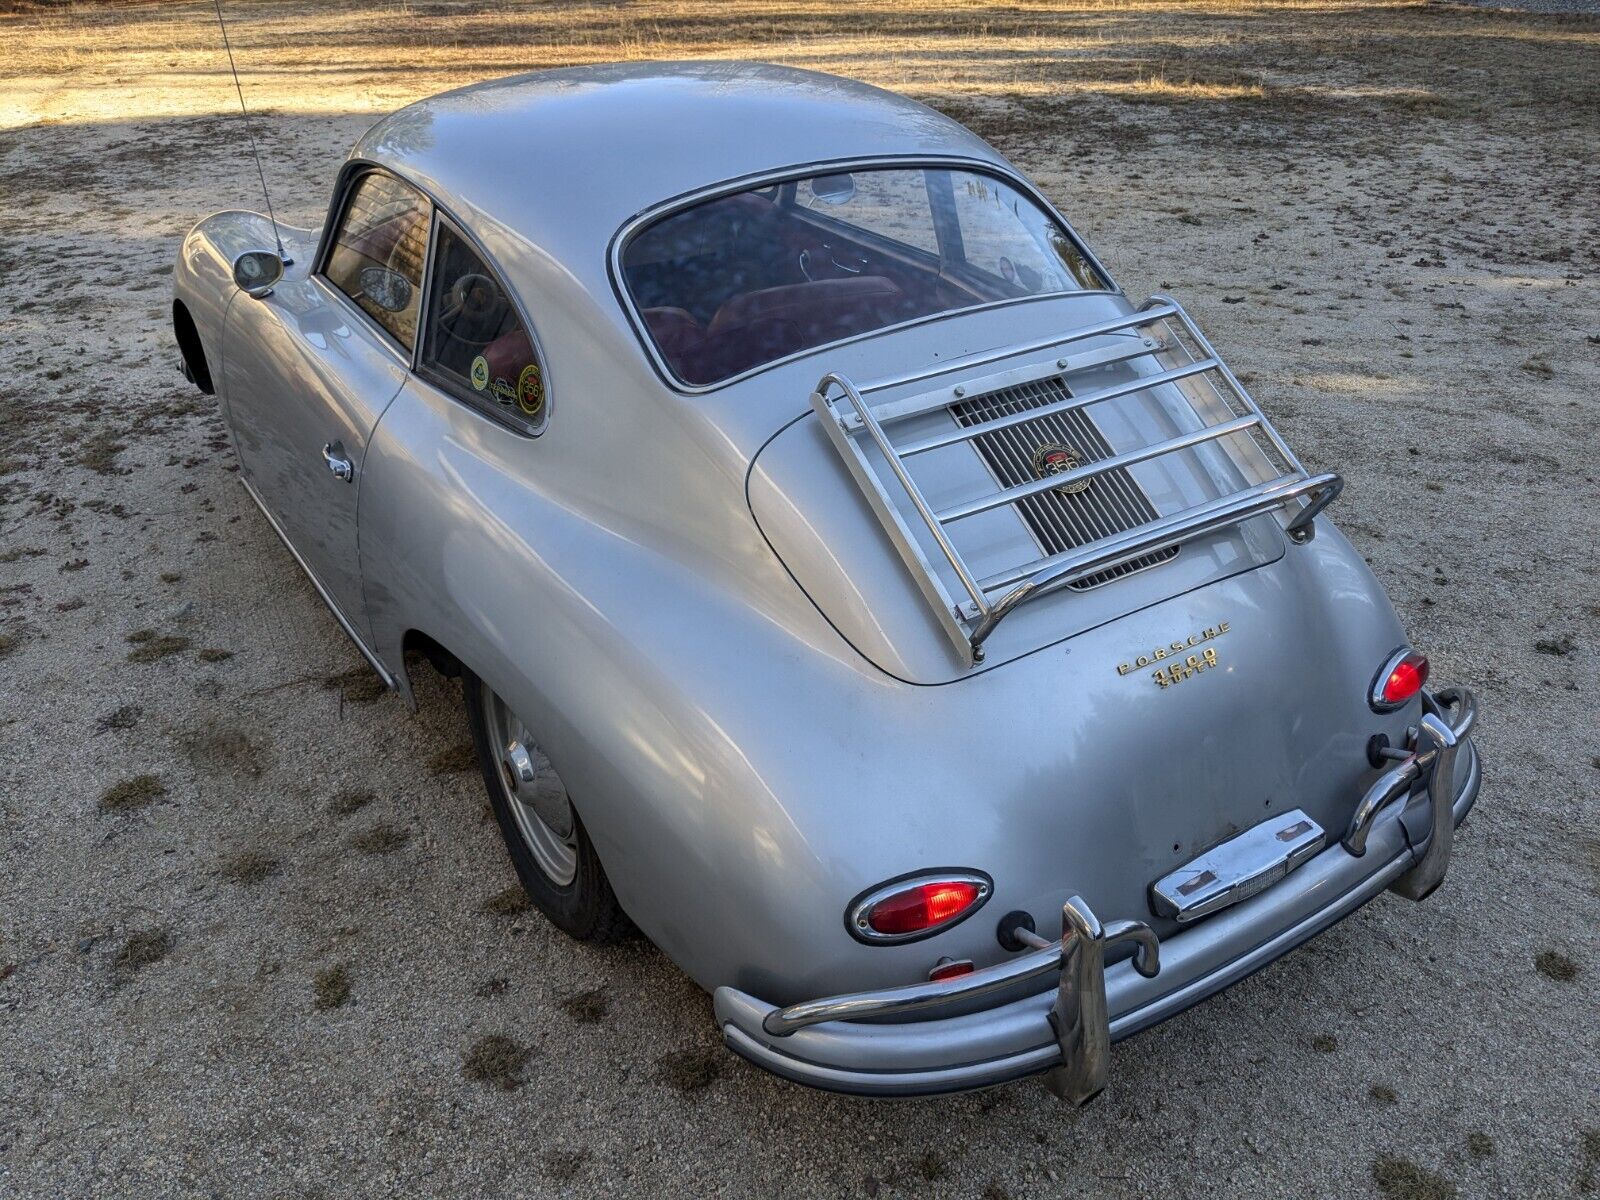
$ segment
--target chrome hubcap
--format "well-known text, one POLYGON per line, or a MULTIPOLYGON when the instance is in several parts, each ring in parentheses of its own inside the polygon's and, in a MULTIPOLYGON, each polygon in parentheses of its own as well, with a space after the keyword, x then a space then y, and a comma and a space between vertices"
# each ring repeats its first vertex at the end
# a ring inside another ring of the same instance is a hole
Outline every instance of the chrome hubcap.
POLYGON ((484 706, 490 733, 500 750, 500 773, 504 794, 522 839, 542 872, 557 886, 568 886, 576 876, 577 854, 575 819, 564 785, 519 718, 485 686, 484 706))

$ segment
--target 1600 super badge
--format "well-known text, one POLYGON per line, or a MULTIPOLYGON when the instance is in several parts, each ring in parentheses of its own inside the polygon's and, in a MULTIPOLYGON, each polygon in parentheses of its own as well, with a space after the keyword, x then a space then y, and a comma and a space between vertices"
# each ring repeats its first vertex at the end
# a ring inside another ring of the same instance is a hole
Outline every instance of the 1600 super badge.
POLYGON ((1136 670, 1163 663, 1151 676, 1158 685, 1165 688, 1218 664, 1217 652, 1214 648, 1207 647, 1195 653, 1184 653, 1230 631, 1230 622, 1224 621, 1194 634, 1183 640, 1156 647, 1147 654, 1142 654, 1131 662, 1120 663, 1117 668, 1118 675, 1126 675, 1136 670))

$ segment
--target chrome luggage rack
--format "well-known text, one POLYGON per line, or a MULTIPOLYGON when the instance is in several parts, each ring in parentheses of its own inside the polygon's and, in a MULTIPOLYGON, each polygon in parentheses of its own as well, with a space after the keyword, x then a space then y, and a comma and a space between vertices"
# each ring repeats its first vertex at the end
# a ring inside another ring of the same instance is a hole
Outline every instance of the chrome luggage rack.
POLYGON ((1257 515, 1293 507, 1284 529, 1298 543, 1313 537, 1313 518, 1340 493, 1344 481, 1336 474, 1310 475, 1182 307, 1168 296, 1155 295, 1131 315, 1085 326, 1057 336, 963 358, 923 372, 882 379, 858 386, 837 371, 823 375, 811 397, 813 408, 957 648, 974 665, 983 661, 985 642, 1000 622, 1019 605, 1135 559, 1235 526, 1257 515), (979 578, 951 540, 950 529, 955 522, 1113 471, 1232 437, 1249 439, 1275 475, 1221 496, 979 578), (912 457, 1047 417, 1178 384, 1202 427, 970 499, 936 511, 907 467, 912 457), (887 429, 896 423, 1001 389, 1040 381, 1059 381, 1062 398, 897 443, 887 429), (1159 370, 1113 386, 1075 393, 1065 383, 1077 372, 1148 357, 1159 370), (898 495, 907 500, 966 598, 957 599, 914 531, 898 495), (1044 357, 991 374, 972 374, 981 367, 1032 354, 1044 357), (1111 344, 1064 353, 1072 344, 1118 334, 1111 344), (865 397, 892 389, 902 394, 873 406, 865 397), (1207 424, 1202 412, 1220 405, 1226 419, 1207 424), (868 454, 874 448, 894 480, 890 484, 868 454), (905 395, 903 388, 945 378, 933 388, 905 395))

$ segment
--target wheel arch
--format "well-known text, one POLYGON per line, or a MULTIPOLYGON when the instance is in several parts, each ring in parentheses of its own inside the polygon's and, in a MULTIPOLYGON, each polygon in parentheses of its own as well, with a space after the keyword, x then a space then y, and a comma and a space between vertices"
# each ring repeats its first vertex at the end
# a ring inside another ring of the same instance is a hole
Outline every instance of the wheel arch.
POLYGON ((197 327, 184 302, 180 299, 174 299, 172 309, 172 316, 174 335, 181 354, 184 374, 203 393, 208 395, 215 394, 215 388, 201 337, 197 327))

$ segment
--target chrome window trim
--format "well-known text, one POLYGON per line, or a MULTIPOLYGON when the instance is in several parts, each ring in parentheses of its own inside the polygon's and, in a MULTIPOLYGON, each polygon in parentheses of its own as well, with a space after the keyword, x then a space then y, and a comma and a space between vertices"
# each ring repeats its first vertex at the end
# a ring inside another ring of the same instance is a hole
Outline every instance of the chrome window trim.
POLYGON ((554 403, 554 392, 548 354, 519 294, 509 285, 507 272, 451 207, 441 202, 429 189, 399 170, 369 159, 351 158, 341 169, 313 260, 312 274, 323 278, 327 288, 387 338, 391 347, 401 356, 410 374, 456 400, 456 392, 439 384, 436 377, 421 371, 421 350, 426 319, 436 244, 435 233, 440 215, 449 220, 453 230, 465 239, 492 272, 511 301, 530 340, 544 379, 545 407, 543 419, 536 430, 467 401, 462 401, 469 410, 528 439, 542 436, 550 424, 554 403), (332 235, 348 190, 359 177, 371 171, 382 171, 417 191, 432 206, 422 285, 422 301, 419 307, 417 345, 408 351, 321 274, 323 265, 331 250, 332 235))
MULTIPOLYGON (((427 207, 429 242, 425 249, 423 278, 419 287, 425 287, 427 279, 427 263, 431 259, 433 222, 437 206, 430 194, 414 182, 378 164, 364 162, 361 169, 354 169, 349 163, 341 172, 308 277, 319 284, 348 310, 358 315, 409 368, 415 362, 415 348, 408 348, 390 331, 363 309, 326 274, 325 267, 333 249, 333 237, 352 190, 366 174, 378 173, 385 174, 415 191, 427 207)), ((423 305, 418 303, 418 332, 420 336, 423 305)))
POLYGON ((913 871, 876 885, 854 898, 845 912, 845 925, 852 937, 868 945, 898 945, 923 940, 944 932, 962 923, 981 909, 993 895, 993 879, 984 873, 970 868, 931 869, 913 871), (882 934, 873 930, 866 921, 873 905, 922 883, 963 882, 978 886, 978 896, 970 906, 955 917, 925 929, 902 934, 882 934))
POLYGON ((606 258, 613 292, 658 376, 673 390, 683 395, 698 395, 716 391, 809 356, 904 329, 1034 301, 1089 294, 1122 295, 1122 289, 1069 222, 1041 192, 1017 172, 993 161, 956 155, 917 154, 830 159, 786 167, 713 184, 661 202, 630 218, 613 236, 606 258), (951 169, 987 174, 1018 189, 1061 227, 1073 245, 1108 286, 1010 298, 911 319, 798 351, 709 384, 691 384, 679 378, 660 353, 625 282, 621 258, 628 244, 646 226, 694 206, 720 197, 776 184, 791 183, 813 175, 856 170, 895 169, 951 169))

